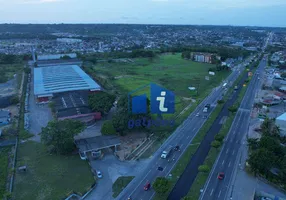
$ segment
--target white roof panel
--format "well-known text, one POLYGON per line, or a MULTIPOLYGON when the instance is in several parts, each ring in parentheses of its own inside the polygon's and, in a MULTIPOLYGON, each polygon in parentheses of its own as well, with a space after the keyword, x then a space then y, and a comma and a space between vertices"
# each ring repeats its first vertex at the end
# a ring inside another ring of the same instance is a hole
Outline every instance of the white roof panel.
POLYGON ((82 70, 79 66, 75 65, 56 65, 54 66, 38 68, 34 68, 34 94, 38 96, 43 96, 52 94, 56 93, 72 91, 83 90, 99 90, 101 89, 99 85, 82 70))

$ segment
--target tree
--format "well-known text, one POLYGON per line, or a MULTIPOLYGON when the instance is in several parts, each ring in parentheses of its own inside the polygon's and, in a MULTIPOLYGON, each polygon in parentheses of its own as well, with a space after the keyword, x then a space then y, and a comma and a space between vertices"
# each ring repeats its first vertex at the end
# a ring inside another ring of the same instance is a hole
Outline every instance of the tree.
POLYGON ((31 68, 29 67, 25 67, 24 70, 25 73, 27 74, 31 73, 31 68))
POLYGON ((60 121, 50 121, 46 127, 42 128, 41 137, 41 141, 50 148, 52 152, 62 154, 67 154, 73 151, 75 147, 74 142, 74 136, 79 133, 84 129, 84 125, 80 121, 76 121, 68 119, 60 121))
POLYGON ((19 97, 16 95, 15 95, 11 97, 10 102, 12 104, 18 104, 19 102, 19 97))
POLYGON ((261 148, 252 153, 249 158, 248 162, 252 170, 255 174, 259 173, 264 174, 268 174, 269 170, 273 167, 273 160, 272 160, 275 155, 270 151, 264 148, 261 148))
POLYGON ((216 140, 212 142, 211 145, 213 147, 217 149, 221 146, 221 142, 216 140))
POLYGON ((235 113, 237 111, 237 107, 236 106, 232 106, 227 109, 232 113, 235 113))
POLYGON ((113 125, 113 122, 110 120, 106 120, 103 124, 101 128, 101 133, 104 135, 111 135, 116 134, 116 131, 113 125))
POLYGON ((206 173, 210 171, 210 169, 208 165, 200 165, 198 169, 200 172, 205 172, 206 173))
POLYGON ((120 111, 118 111, 113 115, 112 119, 112 123, 114 128, 115 128, 116 132, 119 132, 120 135, 125 135, 125 132, 128 128, 128 123, 129 117, 128 113, 120 111))
POLYGON ((259 144, 258 139, 256 138, 250 138, 246 141, 248 141, 248 146, 249 146, 251 150, 256 150, 258 148, 259 144))
POLYGON ((281 73, 281 77, 284 78, 286 78, 286 72, 282 72, 284 73, 281 73))
POLYGON ((224 138, 224 135, 220 134, 216 134, 218 135, 215 135, 215 140, 216 140, 220 142, 222 142, 224 138))
POLYGON ((223 104, 224 102, 224 100, 218 100, 217 103, 219 104, 223 104))
POLYGON ((153 184, 153 187, 155 191, 159 194, 163 194, 167 192, 168 192, 168 189, 169 191, 171 185, 169 181, 169 180, 164 177, 157 177, 153 184))
POLYGON ((88 101, 89 105, 93 111, 97 112, 101 112, 101 114, 104 114, 109 112, 112 107, 116 97, 115 95, 112 95, 105 92, 101 92, 97 93, 89 95, 88 101))

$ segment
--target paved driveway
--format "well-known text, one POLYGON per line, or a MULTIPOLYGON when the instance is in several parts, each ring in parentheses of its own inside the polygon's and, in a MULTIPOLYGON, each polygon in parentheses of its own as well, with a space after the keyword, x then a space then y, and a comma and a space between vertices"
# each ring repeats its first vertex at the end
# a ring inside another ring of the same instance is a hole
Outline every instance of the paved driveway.
POLYGON ((36 140, 39 140, 40 137, 37 135, 41 132, 41 128, 47 126, 48 122, 53 119, 51 111, 47 104, 43 105, 37 105, 34 97, 33 76, 33 71, 32 73, 30 87, 29 104, 28 108, 29 112, 29 116, 30 124, 29 132, 35 135, 36 140))
POLYGON ((134 161, 119 161, 114 155, 110 154, 104 156, 102 160, 97 160, 91 161, 91 164, 92 168, 98 170, 102 172, 103 178, 97 181, 97 185, 96 187, 91 193, 85 200, 108 200, 113 199, 112 196, 112 185, 116 180, 119 176, 135 176, 146 167, 149 162, 149 160, 134 161))

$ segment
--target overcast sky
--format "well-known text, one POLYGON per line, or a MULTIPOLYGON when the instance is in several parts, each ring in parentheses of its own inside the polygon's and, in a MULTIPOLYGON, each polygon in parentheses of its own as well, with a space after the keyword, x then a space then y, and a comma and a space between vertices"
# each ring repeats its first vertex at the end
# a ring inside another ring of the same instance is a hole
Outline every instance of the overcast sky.
POLYGON ((263 26, 281 26, 286 27, 286 0, 0 0, 0 23, 109 23, 164 24, 191 24, 214 25, 240 25, 263 26))

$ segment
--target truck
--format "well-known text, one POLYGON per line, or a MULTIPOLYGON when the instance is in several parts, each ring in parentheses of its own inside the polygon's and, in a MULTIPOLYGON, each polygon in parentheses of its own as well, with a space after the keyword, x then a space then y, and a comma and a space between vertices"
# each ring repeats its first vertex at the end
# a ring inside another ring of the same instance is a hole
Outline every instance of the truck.
POLYGON ((210 104, 206 104, 206 105, 203 110, 203 112, 208 112, 209 107, 210 109, 210 104))
POLYGON ((161 158, 166 159, 170 154, 173 149, 173 148, 170 144, 170 146, 167 147, 169 148, 165 148, 167 149, 163 151, 161 155, 161 158))

